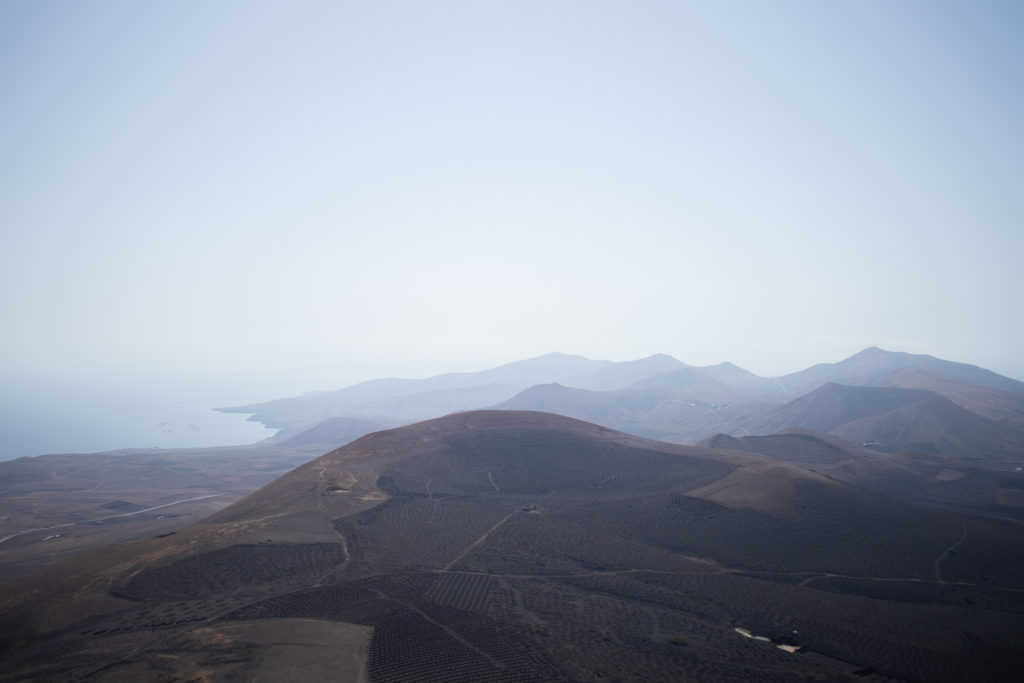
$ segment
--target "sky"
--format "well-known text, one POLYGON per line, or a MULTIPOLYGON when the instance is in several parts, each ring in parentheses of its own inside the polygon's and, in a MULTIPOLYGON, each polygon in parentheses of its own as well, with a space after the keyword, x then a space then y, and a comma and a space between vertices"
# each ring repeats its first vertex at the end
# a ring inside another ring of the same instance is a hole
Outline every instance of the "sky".
POLYGON ((9 405, 24 394, 116 389, 128 397, 150 387, 213 401, 251 402, 383 376, 421 377, 452 370, 477 370, 554 351, 620 361, 663 352, 696 366, 729 360, 763 376, 842 359, 871 345, 969 362, 1024 380, 1024 267, 1024 40, 1024 4, 1017 2, 868 1, 828 2, 297 1, 34 2, 0 2, 0 376, 9 405))

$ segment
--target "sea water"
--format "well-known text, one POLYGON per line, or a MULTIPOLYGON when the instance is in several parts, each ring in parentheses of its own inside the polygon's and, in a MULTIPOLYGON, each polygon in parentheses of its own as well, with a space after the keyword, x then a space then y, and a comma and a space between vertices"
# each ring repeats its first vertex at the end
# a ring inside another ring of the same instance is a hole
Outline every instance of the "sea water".
POLYGON ((258 395, 252 399, 222 384, 187 382, 120 381, 114 382, 8 381, 0 388, 0 460, 51 453, 86 453, 129 448, 186 448, 251 444, 272 436, 276 432, 248 419, 246 415, 216 412, 215 408, 269 398, 258 395))

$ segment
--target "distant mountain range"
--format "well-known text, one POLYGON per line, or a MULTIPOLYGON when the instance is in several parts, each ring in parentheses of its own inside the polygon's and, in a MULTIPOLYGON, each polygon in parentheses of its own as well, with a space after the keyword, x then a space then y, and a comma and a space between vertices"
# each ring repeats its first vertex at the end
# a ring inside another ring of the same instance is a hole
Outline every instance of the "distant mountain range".
MULTIPOLYGON (((795 427, 836 435, 880 451, 932 453, 998 466, 1024 461, 1024 383, 972 365, 871 347, 837 363, 823 363, 780 377, 760 377, 729 362, 705 367, 691 366, 664 354, 622 363, 554 353, 477 372, 451 373, 420 380, 396 379, 373 380, 335 391, 313 393, 261 403, 220 409, 225 412, 251 414, 251 419, 281 430, 278 439, 293 438, 327 420, 346 418, 363 421, 366 429, 402 425, 455 412, 485 408, 546 411, 593 422, 640 436, 678 443, 696 443, 718 433, 747 437, 795 427)), ((341 445, 337 442, 320 441, 320 446, 341 445)), ((359 433, 349 425, 344 436, 359 433)))
POLYGON ((294 432, 309 428, 328 418, 346 416, 367 418, 389 425, 402 424, 425 418, 492 405, 509 398, 532 385, 553 382, 568 382, 578 378, 584 379, 596 373, 601 384, 600 373, 618 364, 607 361, 597 361, 574 355, 552 353, 540 357, 511 363, 479 372, 448 373, 425 379, 382 379, 370 380, 335 391, 313 392, 296 397, 273 400, 268 402, 218 409, 222 412, 252 414, 251 419, 272 428, 294 432))
POLYGON ((802 429, 786 429, 770 435, 738 437, 718 434, 697 444, 702 447, 724 450, 757 453, 775 460, 824 474, 830 478, 903 500, 975 514, 1005 517, 1024 520, 1024 476, 1019 472, 982 469, 960 460, 942 455, 919 453, 883 453, 858 446, 839 437, 802 429))
POLYGON ((834 434, 880 451, 936 453, 967 460, 999 460, 1005 457, 1016 461, 1024 457, 1024 432, 974 414, 934 391, 888 387, 854 386, 828 383, 823 386, 768 413, 745 423, 746 431, 753 434, 768 434, 787 428, 801 428, 834 434))

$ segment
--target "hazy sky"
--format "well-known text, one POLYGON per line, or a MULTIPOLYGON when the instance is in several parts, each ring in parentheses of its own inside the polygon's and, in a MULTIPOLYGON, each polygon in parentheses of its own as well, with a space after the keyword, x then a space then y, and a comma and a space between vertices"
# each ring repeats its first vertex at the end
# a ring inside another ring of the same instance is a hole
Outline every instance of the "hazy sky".
POLYGON ((620 361, 664 351, 694 365, 731 360, 761 374, 780 374, 876 345, 970 362, 1024 379, 1024 268, 1024 2, 642 2, 477 1, 333 2, 91 2, 29 0, 0 3, 0 364, 3 377, 112 377, 211 372, 234 376, 300 372, 295 389, 331 389, 342 380, 478 369, 555 350, 620 361))

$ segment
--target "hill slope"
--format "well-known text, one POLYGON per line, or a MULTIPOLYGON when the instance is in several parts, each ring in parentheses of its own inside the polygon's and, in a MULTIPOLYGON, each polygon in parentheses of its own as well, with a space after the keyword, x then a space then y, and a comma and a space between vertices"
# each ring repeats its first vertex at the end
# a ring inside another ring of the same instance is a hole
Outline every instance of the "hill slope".
POLYGON ((941 454, 961 459, 994 463, 1024 460, 1024 433, 993 422, 962 408, 948 399, 933 392, 889 387, 856 387, 829 383, 761 417, 742 425, 752 434, 768 434, 786 428, 799 428, 828 433, 887 452, 915 451, 941 454))
POLYGON ((914 369, 950 382, 973 385, 1024 396, 1024 382, 1017 381, 973 365, 942 360, 929 355, 887 351, 876 347, 870 347, 840 362, 819 364, 777 379, 794 396, 808 392, 826 383, 833 383, 860 386, 888 386, 897 374, 909 369, 914 369))
POLYGON ((812 470, 847 483, 900 499, 980 515, 1024 519, 1024 474, 1013 471, 1006 472, 975 468, 961 461, 944 456, 915 453, 881 453, 860 447, 836 436, 793 428, 770 435, 739 437, 719 434, 698 444, 704 447, 758 453, 776 460, 812 470))
POLYGON ((933 391, 948 398, 965 409, 1004 425, 1019 430, 1024 430, 1024 394, 978 385, 938 376, 916 368, 907 368, 894 373, 886 382, 886 386, 933 391))

